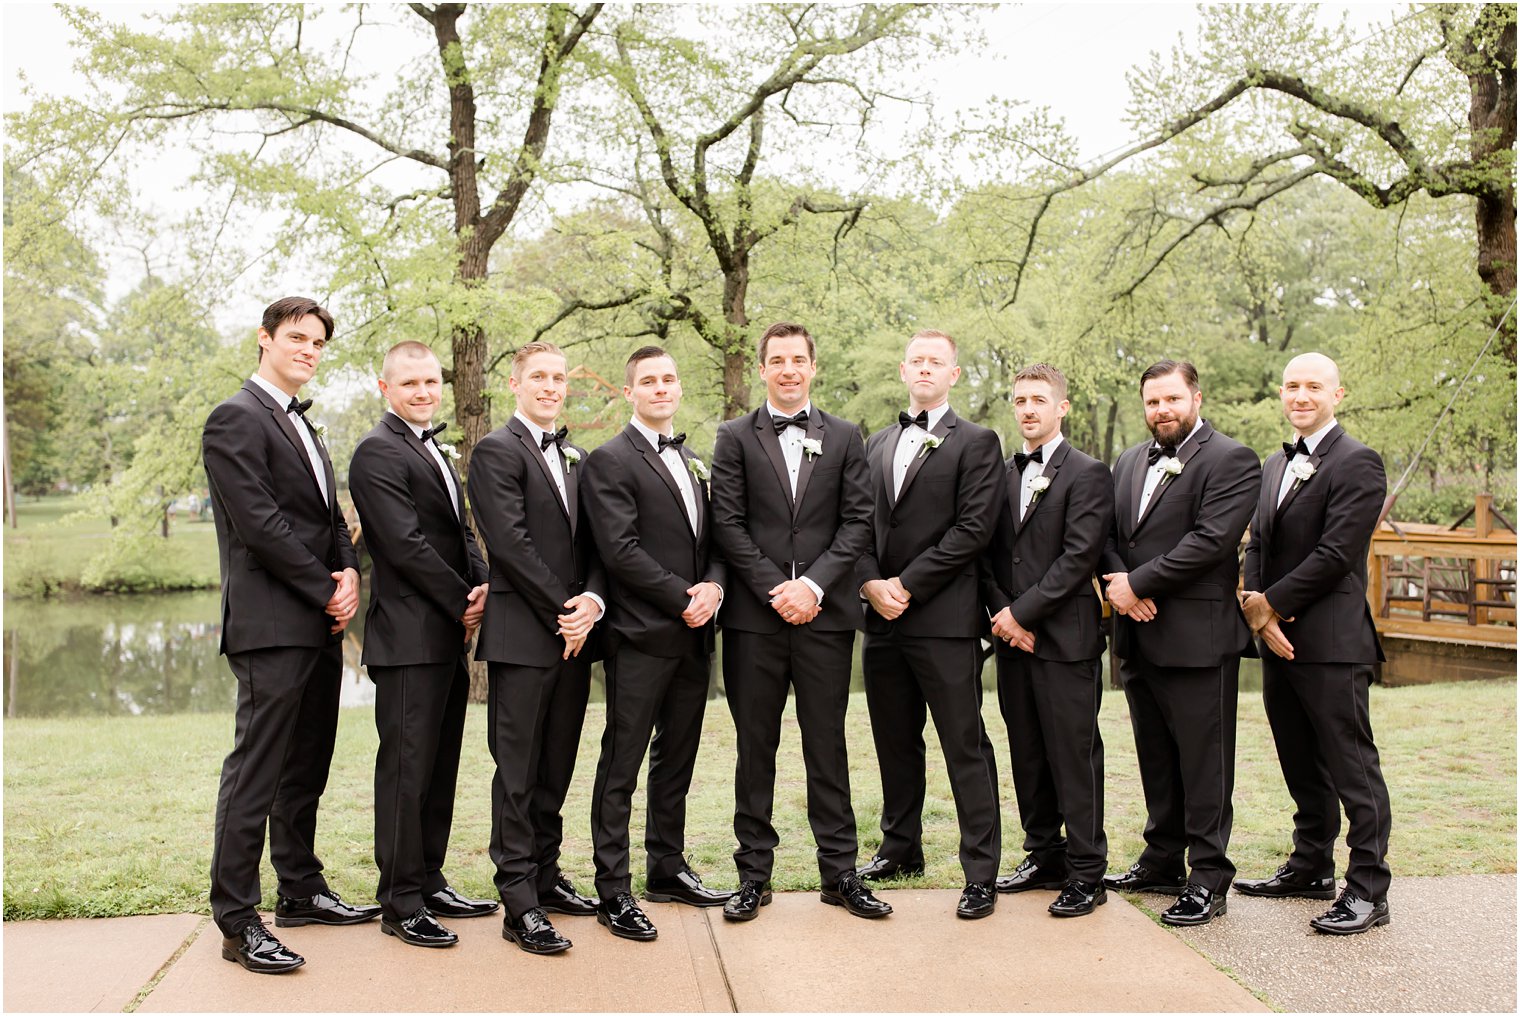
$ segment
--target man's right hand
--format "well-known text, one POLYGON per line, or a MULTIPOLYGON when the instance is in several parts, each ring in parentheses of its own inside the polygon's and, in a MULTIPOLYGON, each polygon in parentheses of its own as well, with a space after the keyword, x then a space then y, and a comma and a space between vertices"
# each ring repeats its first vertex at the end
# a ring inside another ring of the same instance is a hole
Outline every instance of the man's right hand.
POLYGON ((908 599, 897 592, 901 585, 894 585, 890 580, 874 579, 866 582, 861 589, 873 609, 886 620, 895 620, 904 613, 909 604, 908 599))

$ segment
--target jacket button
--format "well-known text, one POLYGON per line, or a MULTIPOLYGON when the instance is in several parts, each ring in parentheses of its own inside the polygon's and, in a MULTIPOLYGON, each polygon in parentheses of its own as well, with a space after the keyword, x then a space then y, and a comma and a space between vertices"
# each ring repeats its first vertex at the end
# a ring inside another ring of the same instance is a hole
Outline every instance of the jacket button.
POLYGON ((798 527, 794 527, 792 531, 795 534, 801 534, 801 526, 798 527))
POLYGON ((1013 558, 1013 564, 1020 564, 1022 559, 1017 556, 1013 558))
POLYGON ((890 521, 890 527, 895 528, 899 526, 899 521, 895 518, 890 521))
POLYGON ((1137 547, 1135 541, 1129 541, 1128 546, 1131 548, 1137 547))

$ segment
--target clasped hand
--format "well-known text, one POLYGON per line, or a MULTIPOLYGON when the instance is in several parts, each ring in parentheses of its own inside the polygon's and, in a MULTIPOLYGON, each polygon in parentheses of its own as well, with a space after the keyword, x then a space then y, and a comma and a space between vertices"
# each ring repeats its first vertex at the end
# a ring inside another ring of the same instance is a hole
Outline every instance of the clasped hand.
POLYGON ((1123 615, 1137 622, 1147 622, 1154 619, 1157 613, 1157 608, 1153 598, 1139 598, 1130 588, 1127 573, 1117 572, 1102 575, 1102 579, 1108 583, 1106 595, 1111 605, 1123 615))
POLYGON ((821 609, 817 598, 810 587, 799 579, 792 579, 779 584, 768 591, 767 595, 771 597, 770 604, 784 620, 795 625, 806 624, 815 618, 821 609))

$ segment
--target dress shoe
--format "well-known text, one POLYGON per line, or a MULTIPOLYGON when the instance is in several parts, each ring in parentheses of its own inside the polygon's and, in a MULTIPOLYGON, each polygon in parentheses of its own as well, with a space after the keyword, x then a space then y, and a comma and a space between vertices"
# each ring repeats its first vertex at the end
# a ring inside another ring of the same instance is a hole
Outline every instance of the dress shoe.
POLYGON ((876 899, 869 889, 863 883, 859 875, 852 871, 842 875, 834 889, 822 889, 820 896, 822 901, 832 905, 845 907, 852 915, 865 918, 876 918, 883 917, 893 912, 890 905, 876 899))
POLYGON ((275 923, 277 927, 292 927, 312 924, 347 925, 362 923, 380 915, 382 909, 377 905, 352 906, 344 902, 335 891, 329 889, 310 897, 300 898, 278 897, 275 913, 275 923))
POLYGON ((741 882, 739 890, 732 895, 724 905, 723 912, 725 919, 736 921, 749 921, 757 916, 760 907, 767 905, 772 901, 772 893, 769 881, 747 880, 741 882))
POLYGON ((703 885, 699 876, 689 869, 685 869, 672 876, 648 879, 642 896, 646 901, 663 903, 676 902, 698 907, 721 906, 732 896, 732 892, 712 890, 703 885))
POLYGON ((495 912, 500 904, 494 900, 474 900, 464 897, 451 887, 446 885, 443 889, 424 897, 424 905, 433 915, 457 918, 466 918, 484 916, 495 912))
POLYGON ((1293 872, 1288 865, 1283 864, 1272 877, 1265 879, 1238 879, 1233 884, 1235 889, 1245 895, 1276 898, 1294 897, 1316 899, 1334 899, 1336 895, 1336 882, 1333 877, 1314 879, 1293 872))
POLYGON ((559 953, 571 948, 572 943, 558 932, 549 921, 541 908, 533 908, 524 913, 520 919, 515 920, 509 915, 505 918, 502 933, 503 938, 516 944, 525 952, 543 955, 559 953))
POLYGON ((225 960, 236 962, 251 972, 273 974, 286 973, 304 965, 305 959, 285 946, 275 938, 260 920, 246 925, 233 936, 223 938, 222 955, 225 960))
POLYGON ((998 877, 996 881, 996 891, 1002 893, 1014 893, 1032 890, 1052 890, 1061 889, 1066 881, 1064 877, 1046 869, 1041 869, 1031 858, 1027 857, 1016 868, 1012 874, 998 877))
POLYGON ((630 892, 622 890, 611 900, 602 900, 597 907, 597 921, 608 927, 614 936, 639 941, 653 941, 657 936, 657 930, 641 909, 630 892))
POLYGON ((957 917, 965 919, 975 919, 987 917, 993 913, 996 902, 996 890, 992 883, 973 883, 966 884, 956 909, 957 917))
POLYGON ((859 877, 866 880, 884 880, 901 877, 912 877, 924 875, 925 868, 922 857, 915 861, 901 862, 890 859, 876 853, 869 862, 857 870, 859 877))
POLYGON ((1362 933, 1376 927, 1386 925, 1391 921, 1389 906, 1386 899, 1375 902, 1363 899, 1348 889, 1343 891, 1333 906, 1325 913, 1309 922, 1315 930, 1323 933, 1345 935, 1362 933))
POLYGON ((1215 892, 1197 884, 1189 882, 1175 903, 1160 915, 1161 922, 1176 926, 1195 926, 1207 924, 1217 916, 1223 916, 1227 911, 1226 893, 1215 892))
POLYGON ((407 918, 395 920, 382 916, 381 927, 384 934, 396 937, 407 944, 424 947, 441 948, 456 945, 458 936, 437 922, 426 907, 422 907, 407 918))
POLYGON ((1155 872, 1137 863, 1133 865, 1122 875, 1107 875, 1102 879, 1106 888, 1124 892, 1151 892, 1170 895, 1178 895, 1188 886, 1184 875, 1170 876, 1155 872))
POLYGON ((571 916, 593 916, 598 912, 597 903, 591 899, 577 892, 567 877, 561 874, 549 891, 539 893, 539 908, 547 912, 571 916))
POLYGON ((1076 879, 1072 879, 1066 882, 1057 898, 1047 909, 1055 917, 1076 917, 1091 914, 1097 907, 1106 903, 1106 892, 1102 882, 1086 883, 1076 879))

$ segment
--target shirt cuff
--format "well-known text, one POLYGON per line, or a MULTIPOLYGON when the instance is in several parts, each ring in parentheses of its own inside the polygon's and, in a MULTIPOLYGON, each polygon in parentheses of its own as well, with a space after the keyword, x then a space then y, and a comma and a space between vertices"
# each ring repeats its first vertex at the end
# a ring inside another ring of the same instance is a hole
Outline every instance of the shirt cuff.
POLYGON ((806 584, 814 594, 820 606, 824 597, 822 589, 811 579, 805 576, 801 576, 799 580, 806 584))
POLYGON ((606 604, 602 597, 594 592, 586 591, 581 594, 593 600, 597 606, 598 610, 598 615, 592 620, 595 622, 600 621, 605 614, 606 608, 606 604))

